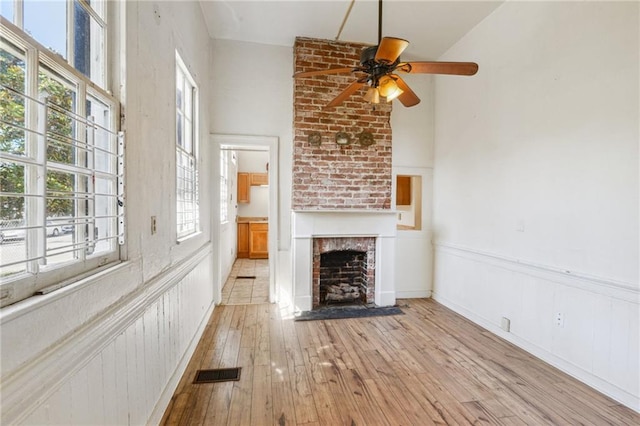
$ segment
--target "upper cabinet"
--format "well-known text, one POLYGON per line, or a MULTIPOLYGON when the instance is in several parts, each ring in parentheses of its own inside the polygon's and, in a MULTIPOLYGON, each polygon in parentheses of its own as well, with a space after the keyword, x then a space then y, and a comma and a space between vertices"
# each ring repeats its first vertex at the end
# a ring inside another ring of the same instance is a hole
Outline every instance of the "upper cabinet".
POLYGON ((251 173, 251 185, 255 186, 268 185, 268 174, 266 173, 251 173))
POLYGON ((411 205, 411 176, 397 176, 396 195, 396 205, 401 206, 406 206, 411 205))
POLYGON ((268 185, 268 173, 257 173, 239 172, 237 176, 237 180, 238 184, 237 187, 238 191, 237 198, 238 203, 250 203, 250 186, 259 186, 268 185))
POLYGON ((250 173, 239 172, 237 176, 237 191, 238 189, 237 199, 238 203, 250 203, 250 173))

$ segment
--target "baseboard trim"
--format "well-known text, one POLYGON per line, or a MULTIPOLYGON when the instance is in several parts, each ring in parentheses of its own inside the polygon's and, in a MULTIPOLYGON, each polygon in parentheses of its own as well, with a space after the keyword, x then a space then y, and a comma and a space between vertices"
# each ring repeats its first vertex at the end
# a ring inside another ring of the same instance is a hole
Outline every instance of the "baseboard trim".
POLYGON ((193 355, 211 317, 214 311, 215 305, 212 302, 199 326, 188 347, 181 359, 155 406, 147 422, 148 425, 160 424, 166 410, 193 355))
POLYGON ((395 291, 381 291, 376 294, 375 301, 376 305, 381 306, 391 306, 395 305, 397 295, 395 291))
POLYGON ((6 424, 16 424, 23 421, 40 405, 57 390, 60 385, 79 371, 93 358, 140 317, 154 303, 165 293, 178 283, 211 253, 212 247, 209 242, 196 253, 148 282, 144 286, 109 308, 48 350, 30 360, 3 378, 0 390, 3 396, 2 422, 6 424))
POLYGON ((477 261, 512 271, 540 278, 560 284, 631 302, 638 303, 640 295, 640 287, 630 283, 608 278, 598 277, 578 271, 572 271, 548 265, 540 264, 523 259, 513 258, 499 254, 484 251, 445 242, 434 242, 435 255, 442 253, 477 261))
POLYGON ((431 290, 421 290, 417 291, 396 291, 396 299, 402 299, 423 298, 427 298, 431 297, 431 290))
POLYGON ((505 331, 494 325, 488 320, 452 301, 439 295, 435 290, 432 297, 436 301, 492 333, 502 338, 555 367, 602 393, 626 406, 640 413, 640 401, 637 396, 633 395, 609 382, 606 381, 536 345, 511 333, 505 331))

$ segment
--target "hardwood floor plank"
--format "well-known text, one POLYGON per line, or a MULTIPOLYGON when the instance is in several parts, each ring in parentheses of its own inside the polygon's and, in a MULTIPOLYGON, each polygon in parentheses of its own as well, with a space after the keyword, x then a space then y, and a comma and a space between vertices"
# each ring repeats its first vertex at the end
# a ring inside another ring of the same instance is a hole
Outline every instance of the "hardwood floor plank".
POLYGON ((462 403, 466 410, 473 414, 477 420, 473 424, 500 424, 498 417, 497 417, 485 407, 484 407, 480 401, 471 401, 462 403))
POLYGON ((254 370, 253 361, 253 348, 243 348, 238 355, 238 365, 242 367, 242 371, 240 380, 233 382, 233 387, 227 424, 231 426, 242 425, 247 425, 251 424, 251 416, 252 412, 250 408, 252 405, 253 383, 253 374, 254 370))
POLYGON ((283 380, 276 379, 273 369, 271 373, 272 381, 271 387, 272 397, 272 405, 273 419, 272 424, 283 425, 298 424, 294 406, 295 407, 291 390, 292 388, 290 376, 288 373, 279 377, 283 380))
MULTIPOLYGON (((327 385, 334 401, 334 408, 336 416, 339 420, 339 424, 363 424, 364 421, 348 390, 341 373, 346 369, 344 362, 340 357, 340 351, 336 349, 336 345, 332 342, 327 332, 325 321, 319 321, 316 327, 310 327, 311 339, 316 344, 317 362, 315 370, 315 377, 320 378, 322 384, 327 385)), ((315 360, 310 348, 307 348, 308 353, 311 353, 310 360, 315 360)), ((318 410, 318 415, 322 416, 323 413, 318 410)))
POLYGON ((397 400, 396 400, 394 395, 388 392, 386 385, 381 379, 365 379, 364 381, 372 397, 382 412, 384 413, 386 422, 391 425, 409 425, 413 424, 409 419, 397 400))
MULTIPOLYGON (((282 319, 278 306, 266 304, 220 306, 216 308, 190 361, 162 420, 162 425, 373 425, 484 424, 525 425, 590 424, 640 425, 640 415, 610 399, 431 300, 412 299, 400 301, 405 315, 356 319, 296 322, 292 318, 282 319), (191 384, 197 368, 243 367, 240 381, 200 385, 191 384)), ((241 266, 247 270, 258 270, 252 262, 241 266)))
POLYGON ((197 425, 197 424, 226 425, 228 422, 232 398, 234 382, 225 382, 215 384, 210 395, 206 413, 204 419, 201 423, 182 423, 197 425))
POLYGON ((244 318, 243 325, 240 347, 246 348, 255 346, 255 342, 258 325, 258 305, 247 305, 244 318))
POLYGON ((164 417, 165 417, 162 423, 167 426, 170 426, 182 424, 181 420, 187 410, 188 405, 194 402, 191 398, 191 394, 188 392, 182 392, 175 395, 172 399, 170 406, 171 410, 166 413, 164 417))
POLYGON ((255 361, 255 365, 268 366, 270 363, 270 325, 269 317, 270 313, 270 305, 266 304, 260 305, 252 305, 258 307, 257 323, 255 341, 255 352, 256 356, 255 361))
POLYGON ((318 417, 307 373, 305 366, 294 366, 293 389, 292 397, 295 410, 295 414, 298 424, 303 424, 317 421, 318 417))
POLYGON ((523 421, 523 420, 516 416, 508 416, 510 417, 506 417, 500 418, 500 424, 504 425, 505 426, 527 426, 527 423, 523 421))
POLYGON ((271 370, 270 365, 260 365, 256 364, 254 368, 253 377, 253 386, 251 404, 251 420, 252 424, 261 425, 271 424, 273 420, 273 400, 271 370))

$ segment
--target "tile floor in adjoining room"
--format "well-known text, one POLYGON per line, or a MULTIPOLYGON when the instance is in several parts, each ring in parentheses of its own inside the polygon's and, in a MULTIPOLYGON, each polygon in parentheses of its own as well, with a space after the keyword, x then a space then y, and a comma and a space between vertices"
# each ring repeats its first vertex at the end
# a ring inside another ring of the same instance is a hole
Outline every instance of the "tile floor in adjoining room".
POLYGON ((234 264, 231 272, 222 290, 222 304, 227 305, 252 304, 269 303, 269 272, 268 259, 237 259, 234 264), (246 277, 256 277, 254 278, 244 278, 246 277))

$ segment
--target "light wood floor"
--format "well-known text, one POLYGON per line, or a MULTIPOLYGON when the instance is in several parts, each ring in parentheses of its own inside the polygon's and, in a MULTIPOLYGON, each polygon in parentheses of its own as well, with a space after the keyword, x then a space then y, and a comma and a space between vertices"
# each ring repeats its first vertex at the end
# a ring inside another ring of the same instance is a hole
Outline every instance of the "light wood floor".
POLYGON ((405 315, 372 318, 298 322, 282 317, 276 305, 265 304, 222 306, 216 307, 200 343, 163 418, 166 425, 395 425, 464 424, 541 425, 545 424, 640 425, 640 415, 604 396, 429 299, 399 300, 405 315), (212 384, 191 384, 197 369, 242 366, 240 381, 212 384))
POLYGON ((234 264, 231 272, 221 292, 223 305, 236 304, 244 304, 269 303, 269 268, 267 259, 237 259, 234 264), (253 279, 245 277, 255 277, 253 279))

